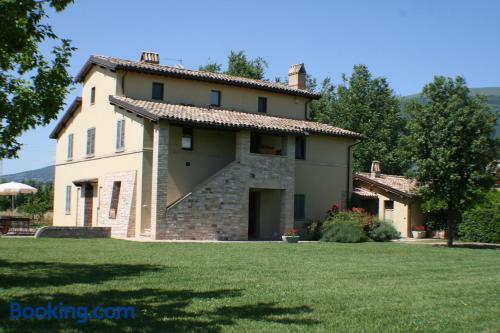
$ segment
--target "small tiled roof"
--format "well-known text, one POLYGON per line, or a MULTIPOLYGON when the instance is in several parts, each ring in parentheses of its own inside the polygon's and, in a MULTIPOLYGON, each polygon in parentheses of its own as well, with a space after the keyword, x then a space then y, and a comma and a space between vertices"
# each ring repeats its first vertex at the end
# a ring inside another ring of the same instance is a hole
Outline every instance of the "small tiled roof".
POLYGON ((304 64, 294 64, 289 68, 288 75, 290 75, 300 73, 306 73, 304 64))
POLYGON ((56 139, 59 133, 64 127, 68 121, 72 118, 77 109, 81 106, 82 102, 82 98, 80 97, 76 97, 65 112, 63 116, 51 133, 49 137, 53 139, 56 139))
POLYGON ((114 70, 121 70, 152 74, 191 80, 204 81, 250 88, 269 91, 297 96, 307 97, 316 99, 320 98, 320 95, 301 89, 291 87, 284 84, 261 80, 258 80, 205 71, 200 71, 143 62, 134 61, 105 56, 96 55, 92 55, 80 71, 75 78, 75 82, 82 82, 87 74, 94 65, 102 66, 114 70))
POLYGON ((382 174, 378 177, 372 177, 370 173, 364 172, 359 172, 354 175, 355 179, 359 179, 367 182, 374 185, 393 192, 407 196, 411 197, 418 196, 417 190, 418 186, 417 181, 413 179, 402 176, 382 174))
POLYGON ((378 198, 377 194, 368 190, 362 188, 356 187, 353 190, 353 194, 354 194, 360 197, 365 198, 376 199, 378 198))
POLYGON ((318 134, 356 138, 362 138, 363 136, 357 133, 332 126, 316 122, 277 117, 253 113, 241 112, 221 109, 173 104, 162 102, 150 101, 133 99, 119 96, 109 96, 110 103, 129 111, 134 112, 143 117, 156 121, 160 119, 165 119, 174 122, 203 126, 216 127, 222 127, 240 129, 252 129, 271 132, 289 133, 297 135, 318 134))

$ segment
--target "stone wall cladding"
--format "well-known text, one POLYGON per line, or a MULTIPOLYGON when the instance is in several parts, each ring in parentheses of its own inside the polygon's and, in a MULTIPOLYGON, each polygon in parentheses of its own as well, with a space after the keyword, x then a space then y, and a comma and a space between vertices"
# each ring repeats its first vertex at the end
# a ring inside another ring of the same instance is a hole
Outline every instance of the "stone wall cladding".
POLYGON ((38 229, 35 235, 35 238, 109 238, 111 235, 111 228, 107 227, 76 227, 54 226, 41 227, 43 228, 38 229))
POLYGON ((287 137, 287 156, 279 156, 250 154, 250 132, 242 131, 237 134, 236 149, 236 160, 221 170, 197 187, 193 192, 169 207, 162 223, 163 228, 157 235, 157 239, 182 239, 239 240, 248 240, 248 205, 250 188, 257 188, 282 190, 282 198, 280 208, 280 226, 282 231, 293 226, 294 160, 294 142, 291 137, 287 137))
POLYGON ((151 205, 151 218, 150 231, 152 239, 163 239, 163 236, 167 227, 166 222, 167 200, 168 161, 169 129, 169 123, 162 121, 160 121, 155 125, 153 137, 153 149, 152 172, 151 205))
POLYGON ((100 190, 99 213, 98 226, 111 227, 111 233, 112 237, 122 238, 135 236, 135 215, 136 203, 136 170, 127 171, 108 174, 102 177, 99 183, 100 190), (110 218, 109 213, 111 202, 114 181, 120 181, 121 185, 116 218, 110 218))

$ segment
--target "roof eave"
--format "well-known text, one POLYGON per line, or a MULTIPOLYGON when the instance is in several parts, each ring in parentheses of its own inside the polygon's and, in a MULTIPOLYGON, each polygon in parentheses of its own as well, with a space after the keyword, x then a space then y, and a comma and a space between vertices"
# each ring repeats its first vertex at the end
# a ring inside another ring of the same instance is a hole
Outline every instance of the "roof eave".
POLYGON ((142 117, 155 122, 163 119, 176 124, 183 124, 211 128, 220 128, 240 130, 245 129, 263 132, 299 136, 312 134, 329 136, 350 138, 355 139, 360 137, 360 134, 352 132, 352 134, 346 133, 345 134, 339 133, 326 133, 328 132, 310 130, 306 131, 298 129, 294 130, 267 129, 253 126, 224 124, 224 125, 207 122, 189 120, 166 117, 162 117, 150 112, 145 108, 134 105, 110 95, 108 99, 111 105, 113 105, 130 112, 134 113, 142 117))
POLYGON ((113 70, 122 70, 131 72, 152 74, 189 80, 207 82, 213 82, 221 84, 244 87, 254 89, 274 92, 289 95, 314 99, 317 100, 321 98, 320 94, 297 90, 298 91, 284 90, 272 87, 263 87, 250 83, 244 83, 228 82, 222 79, 214 78, 201 78, 179 73, 167 73, 163 72, 159 69, 149 68, 136 68, 136 67, 123 64, 116 64, 108 60, 91 55, 82 68, 75 77, 74 82, 76 83, 80 83, 84 81, 86 76, 93 66, 96 65, 104 67, 113 70))
POLYGON ((112 105, 116 106, 120 108, 136 114, 152 121, 157 121, 161 118, 156 115, 150 112, 143 108, 133 105, 130 104, 120 100, 111 95, 110 95, 108 99, 111 105, 112 105))
POLYGON ((387 185, 377 182, 369 178, 359 174, 354 174, 353 177, 354 179, 358 178, 359 179, 367 182, 373 185, 383 189, 387 191, 408 199, 415 199, 419 197, 419 195, 415 193, 416 194, 404 192, 387 185))
POLYGON ((64 128, 66 124, 72 117, 77 108, 81 106, 82 102, 82 98, 80 97, 76 97, 65 112, 63 116, 49 136, 49 138, 53 139, 57 139, 59 134, 64 128))
POLYGON ((82 68, 75 77, 74 80, 75 83, 80 83, 84 81, 88 73, 94 65, 100 66, 104 67, 108 69, 115 70, 118 66, 110 61, 100 58, 97 57, 92 55, 89 58, 86 62, 82 68))

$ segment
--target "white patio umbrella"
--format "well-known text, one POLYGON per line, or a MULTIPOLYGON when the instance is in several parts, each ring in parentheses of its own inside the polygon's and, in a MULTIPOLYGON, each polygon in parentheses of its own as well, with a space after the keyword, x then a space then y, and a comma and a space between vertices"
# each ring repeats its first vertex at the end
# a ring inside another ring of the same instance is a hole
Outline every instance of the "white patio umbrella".
POLYGON ((14 182, 10 182, 6 183, 0 184, 0 195, 11 195, 12 197, 12 210, 14 210, 14 197, 18 194, 29 194, 36 193, 37 189, 31 186, 25 184, 14 182))

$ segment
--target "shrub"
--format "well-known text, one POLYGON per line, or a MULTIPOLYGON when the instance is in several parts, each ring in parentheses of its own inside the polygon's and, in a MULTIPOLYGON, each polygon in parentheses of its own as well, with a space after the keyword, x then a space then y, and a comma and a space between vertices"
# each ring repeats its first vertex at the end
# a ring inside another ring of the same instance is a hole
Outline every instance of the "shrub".
POLYGON ((315 221, 311 220, 303 224, 303 226, 305 230, 307 239, 310 240, 319 240, 321 237, 321 230, 323 225, 323 221, 315 221))
POLYGON ((388 241, 394 239, 400 238, 400 234, 391 223, 384 221, 378 221, 380 222, 373 223, 368 234, 371 239, 375 241, 381 241, 379 242, 388 241))
POLYGON ((461 239, 465 241, 491 243, 500 243, 500 210, 489 208, 477 208, 466 212, 462 222, 458 228, 458 234, 461 239))
POLYGON ((339 224, 333 224, 331 227, 324 231, 321 240, 329 242, 354 243, 365 242, 367 238, 363 230, 355 225, 346 223, 339 224))
POLYGON ((346 242, 350 243, 366 241, 367 239, 364 228, 367 223, 367 216, 359 212, 351 211, 340 211, 328 219, 324 224, 322 228, 322 235, 321 240, 325 241, 346 242))

